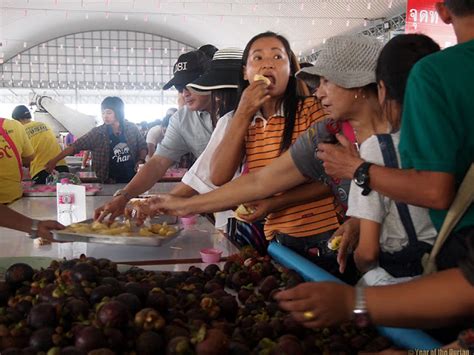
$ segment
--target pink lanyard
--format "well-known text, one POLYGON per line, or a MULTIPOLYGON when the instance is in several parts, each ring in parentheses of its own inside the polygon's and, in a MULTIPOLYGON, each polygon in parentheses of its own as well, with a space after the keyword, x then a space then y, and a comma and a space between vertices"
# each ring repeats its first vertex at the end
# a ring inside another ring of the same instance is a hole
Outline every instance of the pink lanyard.
POLYGON ((358 146, 356 138, 353 127, 352 127, 348 121, 343 121, 342 124, 342 131, 345 137, 358 148, 358 146))
POLYGON ((0 118, 0 134, 5 140, 9 145, 13 152, 15 156, 17 161, 21 179, 23 178, 23 176, 22 161, 16 146, 11 138, 8 134, 3 127, 4 122, 5 120, 4 118, 0 118))

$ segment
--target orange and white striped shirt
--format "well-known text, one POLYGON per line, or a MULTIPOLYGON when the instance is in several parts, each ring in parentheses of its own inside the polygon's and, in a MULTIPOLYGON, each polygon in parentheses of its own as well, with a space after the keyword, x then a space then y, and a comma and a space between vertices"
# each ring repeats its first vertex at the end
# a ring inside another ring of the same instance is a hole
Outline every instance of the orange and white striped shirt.
MULTIPOLYGON (((268 215, 265 224, 265 234, 268 239, 272 239, 275 233, 279 232, 296 237, 303 237, 316 235, 337 228, 339 224, 335 208, 334 196, 323 199, 288 208, 268 215)), ((265 120, 261 114, 256 115, 248 130, 245 143, 247 164, 249 171, 262 168, 268 165, 276 158, 280 156, 280 147, 283 136, 285 121, 285 117, 280 113, 265 120)), ((292 143, 315 122, 326 118, 322 105, 315 97, 308 97, 299 105, 292 136, 292 143)))

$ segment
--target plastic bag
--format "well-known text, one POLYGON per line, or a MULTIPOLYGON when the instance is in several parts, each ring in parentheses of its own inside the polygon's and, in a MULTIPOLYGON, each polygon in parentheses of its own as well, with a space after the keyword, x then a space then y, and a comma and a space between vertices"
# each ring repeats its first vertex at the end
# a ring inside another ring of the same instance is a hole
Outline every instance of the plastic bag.
POLYGON ((61 172, 53 171, 53 173, 49 175, 46 179, 46 184, 49 185, 56 185, 57 183, 70 184, 78 185, 82 184, 80 178, 76 175, 72 173, 61 172))

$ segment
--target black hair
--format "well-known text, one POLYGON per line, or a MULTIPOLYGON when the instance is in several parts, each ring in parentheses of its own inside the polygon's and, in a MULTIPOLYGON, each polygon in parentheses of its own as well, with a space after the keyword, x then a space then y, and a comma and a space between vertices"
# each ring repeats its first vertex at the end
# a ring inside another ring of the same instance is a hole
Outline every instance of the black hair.
MULTIPOLYGON (((422 34, 406 34, 404 35, 399 35, 391 39, 383 48, 377 61, 376 72, 376 80, 378 84, 382 80, 386 88, 386 97, 383 105, 384 112, 389 116, 391 112, 388 107, 394 103, 403 106, 406 85, 410 71, 417 61, 426 56, 440 50, 440 46, 429 37, 422 34)), ((389 121, 394 122, 396 121, 390 117, 389 121)))
MULTIPOLYGON (((296 72, 300 69, 298 61, 292 50, 288 41, 285 37, 274 32, 268 31, 254 36, 247 44, 243 52, 242 63, 242 68, 246 65, 250 49, 254 42, 262 38, 272 37, 278 39, 284 46, 290 62, 290 76, 282 101, 284 109, 285 121, 285 125, 282 139, 280 147, 280 152, 287 150, 290 146, 292 142, 292 137, 299 103, 307 96, 309 96, 308 88, 301 81, 296 79, 295 76, 296 72)), ((245 88, 249 86, 249 82, 243 78, 243 72, 241 72, 239 83, 238 98, 235 110, 245 88)))
POLYGON ((235 108, 238 102, 237 100, 238 94, 237 89, 225 88, 226 89, 211 90, 211 104, 210 115, 214 128, 219 117, 221 117, 235 108))
POLYGON ((460 17, 474 15, 474 1, 472 0, 444 0, 444 3, 449 10, 456 16, 460 17))
POLYGON ((125 119, 124 114, 124 103, 121 98, 114 96, 109 96, 104 99, 101 104, 101 110, 110 109, 114 111, 115 115, 115 116, 119 122, 122 129, 123 131, 124 127, 124 123, 125 119))
POLYGON ((399 35, 391 39, 383 48, 377 60, 376 73, 376 78, 377 82, 383 81, 386 88, 387 99, 394 100, 401 105, 403 105, 405 90, 408 77, 411 69, 416 62, 425 56, 431 54, 440 50, 440 46, 429 37, 422 34, 408 34, 404 35, 399 35))

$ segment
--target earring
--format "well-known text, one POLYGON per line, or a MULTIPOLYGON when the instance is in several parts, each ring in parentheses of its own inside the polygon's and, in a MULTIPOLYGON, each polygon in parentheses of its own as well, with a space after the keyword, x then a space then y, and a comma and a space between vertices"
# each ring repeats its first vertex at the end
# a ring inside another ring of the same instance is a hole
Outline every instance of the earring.
POLYGON ((354 99, 358 99, 358 97, 357 92, 354 96, 354 99))

